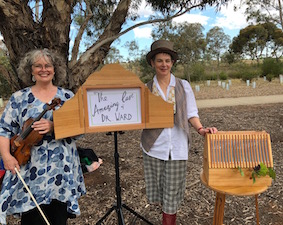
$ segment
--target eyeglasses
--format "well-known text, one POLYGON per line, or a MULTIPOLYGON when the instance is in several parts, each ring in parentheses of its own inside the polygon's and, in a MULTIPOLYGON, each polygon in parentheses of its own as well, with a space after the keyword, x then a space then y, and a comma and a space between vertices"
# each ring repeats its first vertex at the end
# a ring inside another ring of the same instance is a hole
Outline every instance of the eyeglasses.
POLYGON ((47 70, 49 70, 53 68, 53 65, 51 64, 42 65, 40 64, 35 64, 33 65, 35 69, 42 70, 44 68, 47 70))

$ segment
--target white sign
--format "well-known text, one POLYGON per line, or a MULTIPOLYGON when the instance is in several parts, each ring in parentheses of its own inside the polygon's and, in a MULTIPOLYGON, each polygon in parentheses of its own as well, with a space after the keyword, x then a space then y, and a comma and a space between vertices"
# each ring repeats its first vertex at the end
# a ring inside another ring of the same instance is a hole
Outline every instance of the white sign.
POLYGON ((141 92, 140 88, 129 88, 125 89, 93 89, 87 90, 88 111, 89 123, 89 127, 94 126, 105 126, 109 125, 130 124, 134 124, 141 123, 141 92))

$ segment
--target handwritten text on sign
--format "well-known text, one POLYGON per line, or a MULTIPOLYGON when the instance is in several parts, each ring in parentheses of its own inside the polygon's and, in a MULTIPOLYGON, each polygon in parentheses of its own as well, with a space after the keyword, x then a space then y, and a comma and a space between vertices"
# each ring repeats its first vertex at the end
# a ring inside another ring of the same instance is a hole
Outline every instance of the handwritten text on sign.
POLYGON ((127 89, 95 89, 87 90, 88 111, 89 119, 89 126, 100 126, 109 125, 128 124, 132 124, 141 123, 141 103, 140 88, 129 88, 127 89))

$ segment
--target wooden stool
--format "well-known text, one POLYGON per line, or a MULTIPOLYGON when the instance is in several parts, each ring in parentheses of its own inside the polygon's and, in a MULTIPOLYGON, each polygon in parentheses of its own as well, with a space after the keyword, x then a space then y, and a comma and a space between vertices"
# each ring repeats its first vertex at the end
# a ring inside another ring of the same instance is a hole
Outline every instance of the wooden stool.
POLYGON ((214 212, 213 221, 213 225, 222 225, 223 223, 224 216, 225 196, 226 194, 240 196, 251 196, 255 195, 256 214, 257 224, 258 225, 260 224, 259 221, 258 196, 258 194, 262 193, 268 189, 268 186, 256 186, 252 187, 240 186, 214 186, 208 185, 208 184, 205 177, 203 172, 201 172, 200 177, 202 183, 209 188, 215 191, 216 192, 216 196, 214 212))

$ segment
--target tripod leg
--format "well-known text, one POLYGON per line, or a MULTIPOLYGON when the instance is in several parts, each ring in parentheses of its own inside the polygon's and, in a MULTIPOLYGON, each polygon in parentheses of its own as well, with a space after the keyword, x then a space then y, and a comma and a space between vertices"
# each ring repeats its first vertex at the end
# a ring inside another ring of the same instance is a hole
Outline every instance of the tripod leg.
POLYGON ((122 211, 122 208, 119 208, 115 211, 117 211, 118 223, 118 225, 125 225, 124 219, 122 211))
POLYGON ((147 220, 147 219, 140 215, 132 209, 126 205, 124 204, 122 204, 122 208, 123 207, 127 210, 129 211, 137 217, 142 220, 146 222, 147 224, 152 225, 154 225, 152 223, 147 220))
POLYGON ((105 219, 110 215, 112 211, 116 209, 116 206, 115 205, 111 207, 106 213, 96 224, 97 225, 98 225, 102 224, 105 219))

